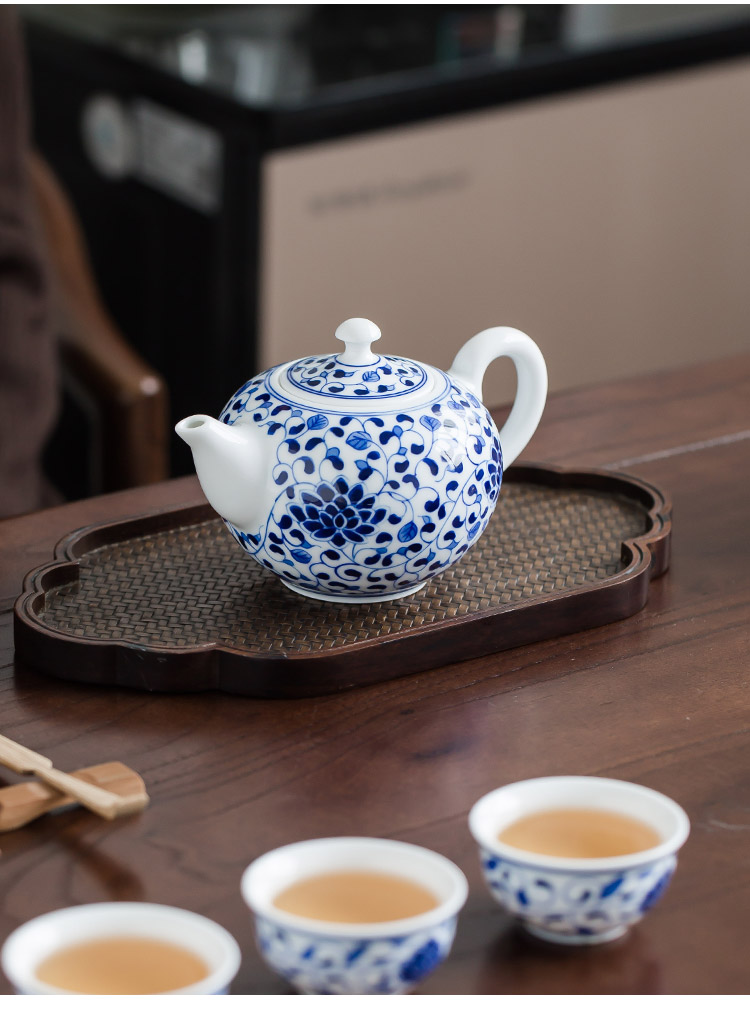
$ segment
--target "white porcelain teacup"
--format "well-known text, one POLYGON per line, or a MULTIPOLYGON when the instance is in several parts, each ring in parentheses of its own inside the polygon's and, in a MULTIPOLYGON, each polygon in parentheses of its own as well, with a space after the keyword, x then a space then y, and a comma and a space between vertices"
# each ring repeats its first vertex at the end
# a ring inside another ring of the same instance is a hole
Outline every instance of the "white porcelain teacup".
POLYGON ((164 994, 226 994, 239 968, 241 957, 237 942, 224 928, 201 915, 174 907, 145 903, 112 902, 77 906, 47 913, 22 925, 9 936, 2 949, 1 958, 3 970, 18 994, 60 994, 95 993, 100 991, 74 991, 51 985, 37 975, 40 965, 61 949, 107 939, 136 938, 165 943, 185 950, 198 958, 206 972, 201 978, 179 989, 163 991, 164 994))
POLYGON ((241 887, 243 898, 255 916, 257 944, 265 962, 301 992, 312 994, 400 994, 408 992, 437 967, 449 953, 455 933, 458 913, 467 898, 468 886, 462 871, 448 859, 423 847, 399 841, 362 837, 345 837, 308 840, 283 846, 258 858, 245 870, 241 887), (382 922, 358 923, 334 922, 297 915, 281 909, 274 903, 282 891, 306 879, 332 873, 356 871, 401 877, 427 890, 437 900, 433 908, 414 916, 382 922))
POLYGON ((641 918, 663 894, 676 867, 676 854, 689 835, 689 820, 683 809, 670 798, 646 787, 624 781, 592 777, 561 776, 534 779, 510 784, 489 793, 476 802, 469 815, 469 828, 479 847, 483 874, 490 893, 502 907, 519 918, 526 930, 540 938, 562 944, 587 945, 616 939, 641 918), (656 833, 656 846, 622 855, 581 857, 546 855, 501 842, 498 836, 519 820, 533 814, 569 808, 609 812, 642 822, 656 833))

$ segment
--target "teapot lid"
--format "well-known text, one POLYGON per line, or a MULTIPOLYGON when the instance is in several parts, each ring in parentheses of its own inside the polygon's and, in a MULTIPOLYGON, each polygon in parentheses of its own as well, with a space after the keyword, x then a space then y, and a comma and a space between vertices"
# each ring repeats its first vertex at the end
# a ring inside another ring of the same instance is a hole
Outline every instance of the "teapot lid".
POLYGON ((367 400, 405 400, 405 404, 428 399, 444 377, 441 372, 410 359, 393 356, 379 356, 372 351, 371 344, 381 337, 381 331, 373 322, 362 318, 352 318, 342 323, 335 332, 336 337, 345 343, 345 349, 338 354, 321 355, 306 357, 285 365, 275 372, 274 384, 286 397, 311 399, 315 405, 322 399, 349 402, 367 400))

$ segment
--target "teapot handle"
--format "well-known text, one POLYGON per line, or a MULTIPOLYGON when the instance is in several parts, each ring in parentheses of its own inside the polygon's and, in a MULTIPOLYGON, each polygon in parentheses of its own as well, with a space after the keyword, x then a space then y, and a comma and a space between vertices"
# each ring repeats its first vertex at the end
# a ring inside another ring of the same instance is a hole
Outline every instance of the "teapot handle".
POLYGON ((535 432, 545 406, 548 380, 545 361, 538 347, 528 335, 512 327, 492 327, 477 334, 465 343, 456 356, 448 372, 482 400, 482 380, 488 365, 498 357, 507 356, 513 361, 517 374, 517 392, 511 411, 499 434, 504 468, 508 467, 524 449, 535 432))

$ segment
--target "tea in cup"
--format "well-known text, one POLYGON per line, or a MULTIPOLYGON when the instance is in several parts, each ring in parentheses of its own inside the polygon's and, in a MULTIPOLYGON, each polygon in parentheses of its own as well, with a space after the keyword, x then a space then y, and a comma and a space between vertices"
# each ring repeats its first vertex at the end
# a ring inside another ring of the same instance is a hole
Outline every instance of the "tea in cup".
POLYGON ((458 913, 467 898, 468 886, 462 871, 446 858, 430 850, 408 843, 365 837, 346 837, 309 840, 280 847, 252 862, 242 877, 242 895, 255 917, 256 937, 261 955, 272 968, 304 994, 400 994, 408 992, 441 963, 450 951, 455 933, 458 913))
POLYGON ((667 796, 639 785, 614 779, 563 776, 527 780, 496 789, 480 799, 469 812, 469 829, 479 846, 482 869, 490 893, 502 907, 519 918, 526 930, 540 938, 562 944, 591 944, 617 939, 642 917, 664 893, 676 866, 677 853, 689 834, 689 821, 683 809, 667 796))
POLYGON ((3 970, 18 994, 226 994, 240 964, 240 952, 236 941, 224 928, 200 915, 173 907, 152 904, 115 902, 79 906, 56 911, 33 919, 13 932, 5 942, 1 954, 3 970))

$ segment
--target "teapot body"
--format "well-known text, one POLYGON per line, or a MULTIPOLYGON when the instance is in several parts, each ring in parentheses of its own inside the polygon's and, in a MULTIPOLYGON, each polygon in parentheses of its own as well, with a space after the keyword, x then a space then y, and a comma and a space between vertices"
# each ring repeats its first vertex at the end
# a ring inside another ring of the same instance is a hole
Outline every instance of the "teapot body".
POLYGON ((511 327, 491 327, 473 336, 459 350, 447 372, 404 357, 375 355, 370 346, 381 337, 379 327, 365 318, 352 318, 342 323, 334 334, 346 345, 343 353, 302 358, 273 368, 250 380, 231 397, 218 420, 201 413, 182 419, 174 429, 191 447, 201 488, 242 548, 298 594, 337 603, 379 602, 410 595, 458 560, 482 535, 496 506, 505 464, 512 463, 533 435, 544 408, 547 388, 546 364, 539 349, 529 336, 511 327), (516 398, 500 432, 481 400, 482 377, 489 364, 502 356, 511 359, 517 374, 516 398))
MULTIPOLYGON (((412 384, 413 361, 388 357, 388 377, 382 367, 363 375, 377 397, 370 410, 361 398, 352 404, 345 385, 331 373, 326 398, 324 408, 297 402, 274 384, 274 370, 253 378, 229 400, 219 419, 233 428, 251 422, 266 443, 266 510, 250 532, 225 518, 226 525, 242 548, 293 590, 310 597, 339 602, 374 602, 407 596, 454 563, 480 538, 495 508, 502 479, 502 456, 497 428, 487 410, 465 383, 440 370, 423 403, 411 397, 409 407, 388 406, 389 391, 412 384)), ((304 359, 296 369, 304 375, 304 359)))

